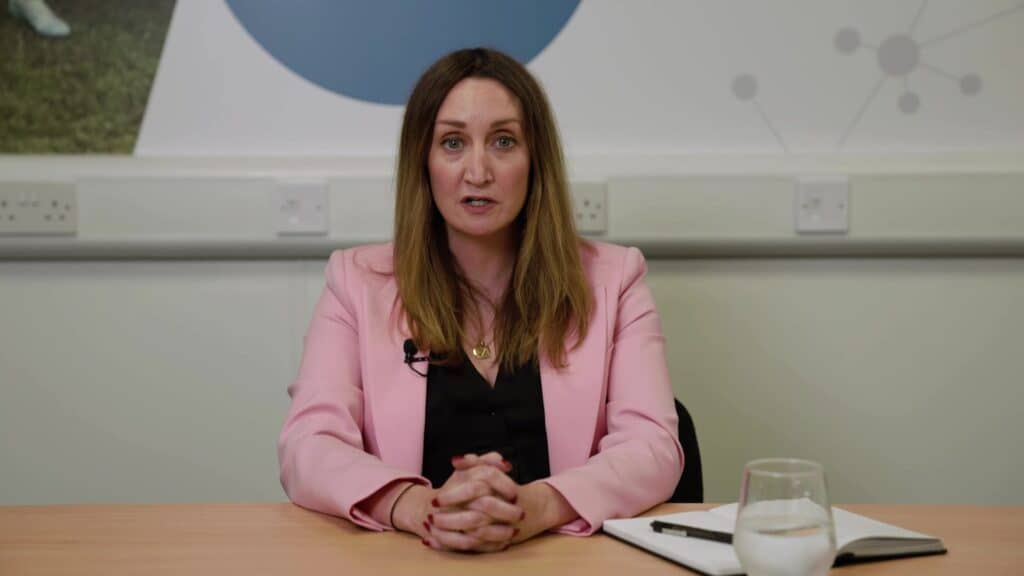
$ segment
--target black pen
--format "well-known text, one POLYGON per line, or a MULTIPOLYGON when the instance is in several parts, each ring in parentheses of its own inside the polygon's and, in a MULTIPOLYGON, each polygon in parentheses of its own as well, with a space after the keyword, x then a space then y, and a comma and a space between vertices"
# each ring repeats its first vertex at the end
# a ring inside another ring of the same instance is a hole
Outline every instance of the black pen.
POLYGON ((728 544, 732 544, 732 534, 718 531, 655 520, 651 522, 651 527, 655 532, 660 533, 709 540, 728 544))

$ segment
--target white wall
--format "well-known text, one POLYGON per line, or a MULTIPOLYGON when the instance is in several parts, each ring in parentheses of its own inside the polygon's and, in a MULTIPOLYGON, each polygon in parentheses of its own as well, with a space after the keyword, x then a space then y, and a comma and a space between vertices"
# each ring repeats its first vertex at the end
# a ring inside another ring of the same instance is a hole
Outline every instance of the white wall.
POLYGON ((311 265, 299 262, 275 263, 221 262, 161 263, 68 262, 0 263, 0 381, 3 400, 0 404, 0 503, 280 499, 274 443, 287 405, 285 387, 296 371, 302 323, 309 319, 302 285, 311 265))
POLYGON ((655 262, 650 275, 668 339, 670 368, 677 394, 690 408, 699 431, 709 501, 736 499, 743 462, 758 457, 792 454, 824 462, 835 501, 849 502, 1022 504, 1016 481, 1024 471, 1018 440, 1024 436, 1024 358, 1020 353, 1024 330, 1024 260, 902 260, 716 260, 655 262))

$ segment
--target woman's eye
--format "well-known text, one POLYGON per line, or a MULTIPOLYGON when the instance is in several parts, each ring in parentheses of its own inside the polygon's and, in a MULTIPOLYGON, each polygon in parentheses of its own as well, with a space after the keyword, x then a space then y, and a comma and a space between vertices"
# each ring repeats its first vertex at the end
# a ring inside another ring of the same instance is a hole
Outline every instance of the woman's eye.
POLYGON ((453 137, 449 137, 441 140, 441 146, 445 149, 451 151, 455 151, 461 149, 462 143, 460 139, 453 137))
POLYGON ((509 148, 513 147, 516 143, 515 139, 509 136, 499 136, 495 141, 498 148, 509 148))

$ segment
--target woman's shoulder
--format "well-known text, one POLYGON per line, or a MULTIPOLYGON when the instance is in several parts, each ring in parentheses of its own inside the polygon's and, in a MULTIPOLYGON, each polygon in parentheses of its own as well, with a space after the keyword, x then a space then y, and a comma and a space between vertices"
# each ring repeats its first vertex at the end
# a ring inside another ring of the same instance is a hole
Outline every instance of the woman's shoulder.
POLYGON ((377 282, 392 278, 394 269, 393 262, 393 245, 390 241, 386 243, 367 244, 345 249, 335 250, 330 256, 327 266, 327 277, 344 278, 346 282, 377 282))
POLYGON ((622 283, 624 279, 644 274, 646 270, 646 264, 643 256, 639 249, 595 240, 585 239, 581 243, 581 260, 585 273, 593 284, 615 285, 622 283))

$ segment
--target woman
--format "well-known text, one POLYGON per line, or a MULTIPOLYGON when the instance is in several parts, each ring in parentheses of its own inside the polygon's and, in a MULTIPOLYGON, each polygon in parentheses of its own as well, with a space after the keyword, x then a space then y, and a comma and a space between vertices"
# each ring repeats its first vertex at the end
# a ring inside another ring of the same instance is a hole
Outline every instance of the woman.
POLYGON ((639 250, 582 240, 575 232, 557 128, 542 90, 525 68, 504 54, 485 49, 455 51, 434 64, 419 80, 406 107, 399 149, 394 243, 334 252, 326 268, 326 285, 308 332, 299 376, 288 390, 293 401, 279 441, 282 485, 295 504, 344 517, 368 529, 395 529, 418 534, 429 547, 465 551, 497 551, 548 530, 581 535, 593 534, 608 517, 629 517, 669 498, 684 467, 661 331, 650 292, 643 282, 646 266, 639 250))

